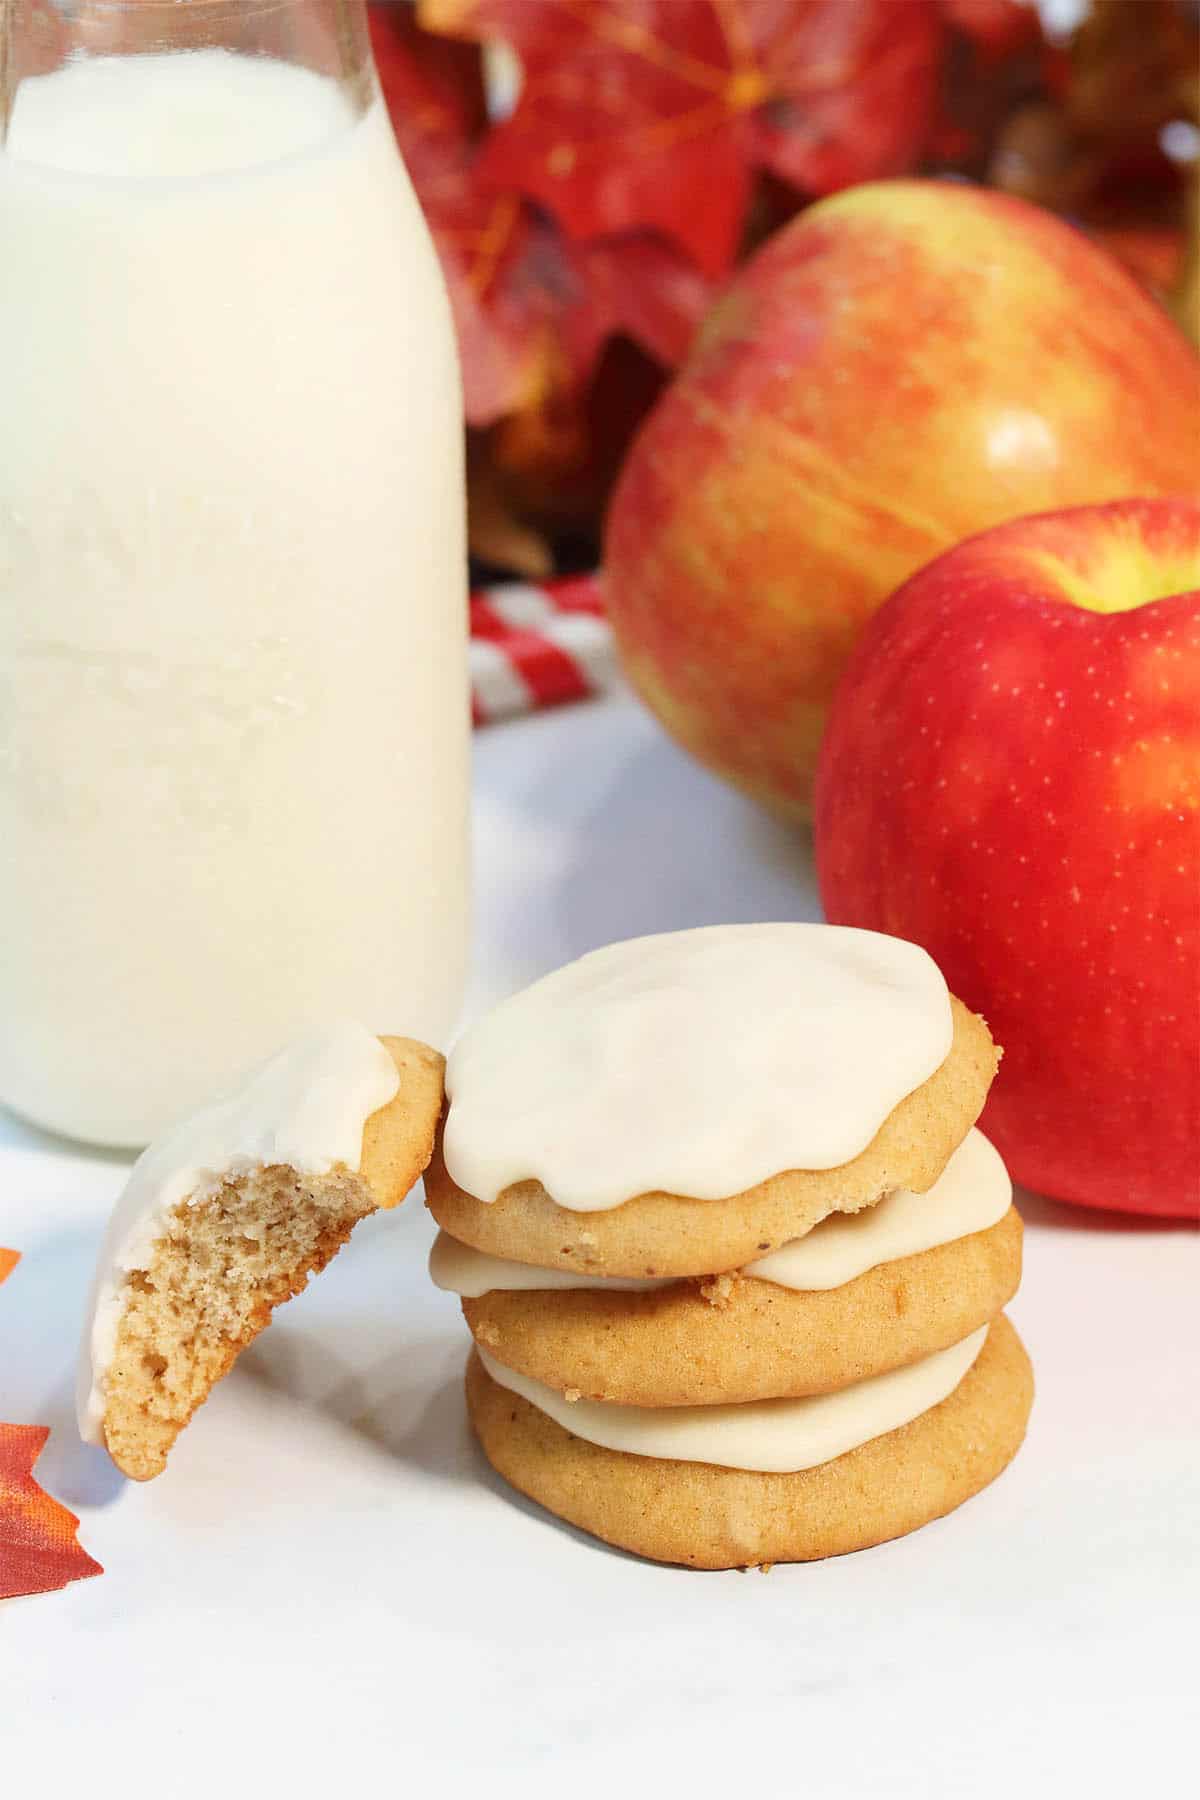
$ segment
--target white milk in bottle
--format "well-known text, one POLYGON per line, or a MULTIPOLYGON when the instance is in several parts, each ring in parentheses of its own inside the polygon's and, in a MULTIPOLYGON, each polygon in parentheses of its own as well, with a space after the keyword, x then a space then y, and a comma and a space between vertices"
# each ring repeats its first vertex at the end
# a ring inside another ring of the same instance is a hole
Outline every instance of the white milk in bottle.
POLYGON ((39 1124, 103 1144, 139 1144, 312 1022, 351 1014, 374 1028, 444 1041, 459 1004, 465 951, 468 728, 461 406, 450 319, 435 255, 378 97, 355 107, 333 79, 282 61, 205 47, 181 53, 86 57, 18 84, 0 171, 0 1102, 39 1124))

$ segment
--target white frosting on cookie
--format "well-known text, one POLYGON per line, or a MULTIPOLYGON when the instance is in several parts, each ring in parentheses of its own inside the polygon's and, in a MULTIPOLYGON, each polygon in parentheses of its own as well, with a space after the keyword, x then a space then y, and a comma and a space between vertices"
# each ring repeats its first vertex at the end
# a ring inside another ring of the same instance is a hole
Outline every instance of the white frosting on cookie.
MULTIPOLYGON (((1011 1183, 1001 1157, 976 1128, 953 1155, 938 1182, 924 1195, 901 1189, 854 1215, 834 1214, 817 1224, 808 1234, 747 1265, 741 1273, 798 1291, 837 1288, 878 1265, 922 1252, 994 1226, 1008 1212, 1012 1197, 1011 1183)), ((432 1246, 428 1268, 435 1286, 466 1298, 478 1298, 491 1291, 597 1290, 647 1292, 673 1285, 677 1278, 613 1278, 597 1274, 546 1269, 492 1256, 464 1244, 442 1231, 432 1246)))
POLYGON ((593 952, 503 1002, 466 1032, 449 1059, 444 1154, 448 1173, 468 1193, 487 1203, 514 1182, 536 1178, 559 1205, 578 1212, 608 1209, 655 1189, 713 1201, 730 1196, 785 1170, 836 1168, 864 1150, 895 1105, 932 1075, 952 1047, 952 1015, 945 981, 928 955, 910 942, 851 928, 789 923, 714 927, 630 940, 593 952))
POLYGON ((529 1291, 590 1290, 648 1292, 676 1284, 677 1277, 655 1278, 616 1277, 549 1269, 499 1258, 462 1243, 441 1230, 430 1251, 429 1273, 434 1285, 443 1290, 467 1298, 478 1298, 492 1291, 529 1291))
POLYGON ((101 1443, 105 1376, 116 1346, 126 1276, 145 1266, 172 1212, 182 1201, 197 1202, 213 1194, 225 1180, 273 1165, 288 1165, 303 1174, 322 1175, 339 1166, 357 1172, 361 1162, 363 1130, 369 1116, 396 1097, 400 1074, 387 1048, 361 1024, 340 1022, 303 1036, 267 1063, 233 1093, 188 1117, 143 1151, 115 1205, 100 1250, 81 1350, 77 1395, 78 1426, 85 1441, 101 1443))
POLYGON ((944 1400, 967 1374, 983 1346, 989 1327, 985 1325, 957 1344, 908 1365, 824 1395, 719 1406, 643 1408, 585 1400, 568 1401, 562 1393, 501 1365, 480 1348, 478 1352, 488 1374, 500 1385, 524 1398, 578 1438, 619 1452, 762 1472, 789 1473, 817 1466, 905 1424, 944 1400))
POLYGON ((936 1184, 923 1195, 899 1189, 857 1214, 831 1214, 808 1233, 746 1266, 744 1273, 797 1291, 836 1288, 878 1265, 920 1253, 996 1225, 1012 1204, 1012 1184, 1001 1156, 979 1130, 973 1129, 951 1158, 936 1184))

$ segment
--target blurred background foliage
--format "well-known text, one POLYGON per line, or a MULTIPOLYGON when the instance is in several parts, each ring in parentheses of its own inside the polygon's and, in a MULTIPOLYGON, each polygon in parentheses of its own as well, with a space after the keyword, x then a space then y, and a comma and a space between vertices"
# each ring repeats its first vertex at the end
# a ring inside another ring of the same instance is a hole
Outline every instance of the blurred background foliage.
POLYGON ((372 5, 372 36, 385 95, 447 277, 462 353, 467 416, 471 547, 478 573, 537 577, 594 564, 605 501, 629 441, 731 270, 775 228, 821 196, 859 181, 911 172, 984 182, 1051 208, 1099 238, 1197 335, 1197 182, 1199 6, 1189 0, 965 0, 416 0, 372 5))

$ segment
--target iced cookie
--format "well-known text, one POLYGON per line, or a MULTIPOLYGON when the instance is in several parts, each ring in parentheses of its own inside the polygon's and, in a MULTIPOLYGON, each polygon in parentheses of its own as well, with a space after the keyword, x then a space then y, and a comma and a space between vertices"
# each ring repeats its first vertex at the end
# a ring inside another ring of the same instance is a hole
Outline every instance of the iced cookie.
MULTIPOLYGON (((498 1257, 554 1268, 636 1277, 705 1275, 735 1269, 803 1234, 832 1212, 854 1213, 895 1188, 924 1192, 934 1183, 982 1109, 1000 1055, 983 1020, 945 993, 945 1046, 914 1088, 892 1099, 893 1090, 924 1066, 910 1061, 892 1082, 858 1088, 852 1060, 841 1067, 858 1125, 839 1141, 851 1145, 866 1131, 866 1144, 844 1161, 826 1166, 786 1166, 728 1195, 642 1188, 622 1202, 583 1209, 563 1204, 538 1180, 515 1180, 487 1200, 459 1185, 477 1167, 473 1158, 452 1164, 451 1130, 457 1124, 453 1086, 445 1137, 436 1147, 425 1182, 429 1207, 440 1226, 454 1238, 498 1257)), ((727 1058, 723 1086, 714 1080, 690 1090, 686 1046, 665 1042, 644 1068, 641 1097, 624 1092, 624 1082, 595 1083, 610 1139, 639 1138, 646 1113, 664 1087, 664 1111, 683 1132, 711 1140, 714 1115, 739 1145, 745 1138, 744 1110, 755 1114, 755 1087, 742 1088, 744 1035, 753 1035, 762 1023, 751 1020, 722 1025, 710 1055, 727 1058), (621 1105, 640 1098, 630 1117, 621 1105)), ((787 1114, 787 1095, 801 1096, 808 1071, 771 1030, 768 1034, 779 1060, 777 1112, 757 1134, 765 1147, 740 1165, 804 1153, 808 1106, 787 1114)), ((534 1161, 544 1112, 513 1095, 510 1102, 528 1137, 528 1161, 534 1161)), ((579 1165, 605 1162, 602 1132, 595 1126, 578 1140, 579 1165)), ((649 1025, 633 1031, 623 1054, 636 1063, 639 1035, 663 1036, 649 1025)), ((647 1154, 641 1166, 647 1174, 672 1171, 669 1157, 647 1154)), ((622 1179, 638 1181, 636 1157, 621 1156, 622 1179)), ((578 1081, 585 1092, 593 1079, 585 1056, 579 1056, 578 1081)), ((864 1039, 887 1067, 886 1039, 864 1039)), ((602 1043, 609 1033, 601 1010, 595 1026, 602 1043)), ((726 1155, 715 1165, 732 1173, 740 1166, 726 1155)), ((814 931, 819 927, 766 928, 780 933, 814 931)), ((470 1121, 482 1144, 488 1123, 470 1121)), ((679 1175, 701 1185, 695 1165, 679 1175)), ((853 983, 847 983, 846 1006, 854 1005, 853 983)), ((743 1076, 753 1084, 761 1078, 757 1067, 743 1076)), ((547 1058, 558 1050, 552 1028, 547 1058)), ((891 1022, 902 1033, 903 1018, 891 1022)))
POLYGON ((1025 1350, 1003 1315, 985 1332, 931 1358, 832 1395, 735 1407, 653 1411, 568 1401, 472 1354, 467 1373, 467 1402, 474 1429, 490 1462, 509 1483, 560 1517, 608 1542, 654 1560, 711 1569, 811 1560, 867 1547, 900 1536, 946 1514, 996 1478, 1021 1444, 1032 1400, 1032 1375, 1025 1350))
POLYGON ((959 1340, 1000 1312, 1019 1284, 1022 1234, 1004 1161, 980 1132, 972 1130, 927 1194, 899 1191, 855 1215, 831 1214, 804 1237, 730 1275, 687 1280, 619 1280, 498 1260, 440 1234, 429 1261, 434 1283, 461 1296, 467 1325, 493 1358, 549 1385, 589 1397, 645 1406, 700 1405, 823 1392, 908 1362, 959 1340))
MULTIPOLYGON (((836 1287, 810 1287, 758 1276, 752 1272, 664 1283, 642 1292, 595 1286, 564 1290, 496 1287, 461 1302, 471 1333, 495 1360, 556 1388, 594 1398, 647 1407, 708 1405, 822 1393, 915 1360, 958 1341, 999 1313, 1018 1288, 1021 1268, 1021 1221, 1010 1204, 999 1221, 951 1242, 876 1264, 836 1287)), ((442 1241, 431 1273, 457 1259, 442 1241)), ((854 1215, 852 1224, 872 1224, 871 1211, 854 1215)), ((503 1282, 510 1263, 488 1278, 503 1282)), ((810 1234, 815 1240, 831 1222, 826 1220, 810 1234)), ((524 1280, 537 1272, 521 1267, 524 1280)))
POLYGON ((473 1338, 496 1360, 563 1392, 644 1407, 699 1406, 824 1393, 917 1359, 958 1341, 997 1315, 1019 1287, 1022 1225, 1014 1208, 999 1225, 961 1241, 877 1267, 839 1289, 798 1292, 753 1278, 723 1276, 710 1283, 680 1282, 650 1294, 494 1292, 462 1305, 473 1338))
POLYGON ((876 934, 810 925, 720 927, 609 946, 516 995, 465 1034, 447 1069, 449 1109, 425 1186, 442 1231, 430 1260, 435 1283, 460 1295, 476 1344, 466 1376, 470 1418, 492 1464, 516 1487, 597 1536, 655 1559, 713 1568, 832 1555, 904 1533, 953 1508, 995 1476, 1020 1444, 1031 1396, 1028 1362, 1001 1310, 1020 1280, 1022 1230, 1001 1158, 973 1127, 1000 1055, 982 1022, 949 994, 938 970, 918 947, 876 934))
POLYGON ((80 1430, 86 1440, 104 1444, 125 1474, 142 1481, 160 1473, 176 1436, 240 1352, 268 1324, 273 1308, 302 1290, 310 1274, 323 1268, 362 1217, 402 1201, 429 1162, 443 1097, 443 1057, 424 1044, 401 1038, 376 1038, 359 1025, 345 1024, 314 1033, 283 1052, 231 1096, 188 1119, 141 1155, 115 1208, 101 1250, 81 1355, 78 1404, 80 1430))

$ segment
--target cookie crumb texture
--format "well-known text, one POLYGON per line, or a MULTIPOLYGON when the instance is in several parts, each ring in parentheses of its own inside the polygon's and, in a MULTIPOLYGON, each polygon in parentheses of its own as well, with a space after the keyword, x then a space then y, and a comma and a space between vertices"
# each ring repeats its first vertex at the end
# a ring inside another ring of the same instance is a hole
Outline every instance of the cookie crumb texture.
POLYGON ((376 1200, 364 1179, 347 1171, 306 1178, 287 1166, 273 1166, 223 1185, 215 1195, 193 1204, 182 1203, 174 1210, 167 1230, 156 1242, 147 1268, 127 1275, 115 1352, 106 1376, 105 1443, 114 1461, 132 1480, 147 1480, 161 1473, 176 1437, 240 1353, 270 1321, 272 1310, 304 1289, 311 1273, 319 1272, 343 1244, 358 1221, 376 1208, 376 1200))
POLYGON ((473 1351, 467 1368, 466 1387, 471 1423, 490 1462, 514 1487, 565 1520, 607 1542, 656 1561, 714 1570, 813 1560, 858 1550, 901 1536, 948 1513, 999 1476, 1022 1442, 1034 1395, 1029 1359, 1010 1321, 1002 1314, 994 1323, 976 1363, 947 1398, 907 1424, 822 1465, 792 1474, 769 1474, 615 1452, 579 1439, 528 1402, 492 1381, 473 1351))
POLYGON ((147 1480, 161 1473, 174 1440, 241 1352, 269 1322, 273 1309, 303 1290, 311 1274, 320 1272, 367 1213, 400 1204, 429 1163, 444 1098, 444 1058, 419 1040, 383 1037, 401 1080, 395 1098, 366 1118, 358 1172, 338 1164, 326 1175, 305 1175, 289 1165, 272 1165, 224 1182, 213 1195, 176 1206, 145 1267, 128 1275, 120 1291, 122 1309, 113 1357, 104 1373, 103 1439, 115 1463, 132 1479, 147 1480))

